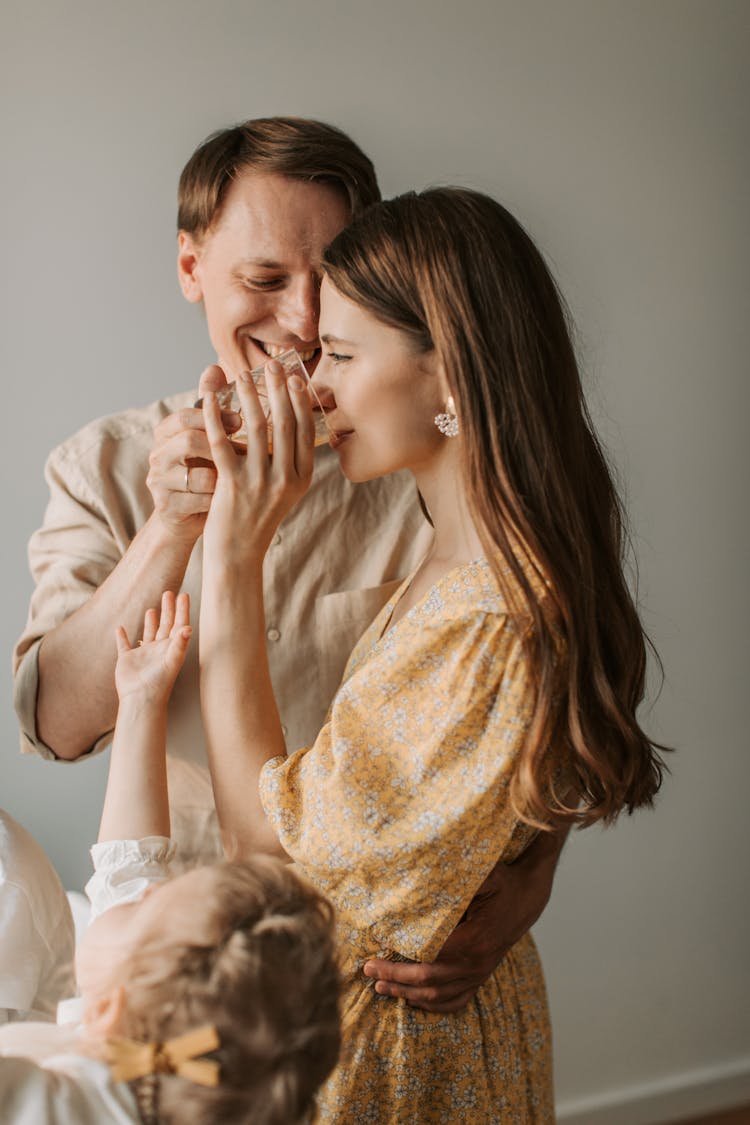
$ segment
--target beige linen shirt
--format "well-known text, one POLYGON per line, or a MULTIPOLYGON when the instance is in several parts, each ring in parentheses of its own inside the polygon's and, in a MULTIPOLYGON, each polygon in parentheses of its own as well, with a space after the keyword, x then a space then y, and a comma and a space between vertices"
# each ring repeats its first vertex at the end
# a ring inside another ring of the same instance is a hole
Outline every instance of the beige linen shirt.
MULTIPOLYGON (((312 488, 281 524, 263 566, 270 670, 289 752, 313 743, 353 645, 401 581, 418 564, 429 546, 432 532, 419 507, 413 477, 401 474, 354 486, 342 476, 335 453, 328 446, 318 447, 312 488)), ((83 605, 110 574, 154 508, 146 480, 154 427, 168 414, 193 404, 194 391, 92 422, 50 453, 45 472, 51 494, 42 526, 29 541, 29 562, 35 585, 26 626, 14 652, 15 705, 21 728, 21 748, 54 759, 54 752, 40 740, 36 727, 39 646, 47 633, 83 605)), ((173 835, 184 857, 210 858, 220 854, 199 704, 198 645, 195 635, 170 703, 167 751, 173 835)), ((201 583, 202 541, 197 542, 181 587, 191 595, 193 625, 197 634, 201 583)), ((104 731, 88 753, 98 752, 111 742, 111 731, 104 731)))

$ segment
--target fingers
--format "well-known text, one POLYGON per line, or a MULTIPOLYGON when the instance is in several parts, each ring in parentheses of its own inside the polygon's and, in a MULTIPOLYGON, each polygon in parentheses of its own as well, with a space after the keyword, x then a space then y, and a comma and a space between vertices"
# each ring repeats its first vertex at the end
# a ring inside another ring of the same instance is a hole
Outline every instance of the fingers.
POLYGON ((192 632, 192 628, 189 623, 190 603, 189 595, 183 592, 178 595, 174 605, 174 612, 171 630, 169 636, 169 644, 167 661, 176 676, 184 660, 187 648, 192 632))
MULTIPOLYGON (((257 480, 266 474, 269 462, 269 437, 267 411, 261 402, 258 390, 249 371, 242 371, 237 381, 237 390, 248 439, 247 456, 247 466, 257 480)), ((272 362, 267 365, 267 382, 268 380, 268 370, 281 369, 278 363, 272 362)))
POLYGON ((297 478, 306 483, 312 474, 314 455, 314 425, 311 405, 304 380, 294 373, 288 379, 281 364, 272 361, 266 365, 265 372, 273 434, 273 462, 281 474, 288 478, 297 478))
MULTIPOLYGON (((189 531, 199 534, 203 524, 194 518, 207 514, 216 483, 216 475, 202 409, 188 407, 168 415, 154 428, 154 442, 150 453, 147 485, 153 497, 155 509, 160 517, 180 532, 189 531)), ((238 412, 225 409, 221 415, 223 429, 231 435, 241 428, 242 420, 238 412)), ((201 383, 217 387, 226 386, 226 378, 219 367, 207 368, 201 377, 201 383)))
POLYGON ((183 592, 178 595, 176 601, 176 608, 174 624, 174 628, 179 631, 190 624, 190 601, 189 594, 183 592))
POLYGON ((199 382, 199 394, 202 395, 210 391, 217 391, 226 386, 228 381, 225 373, 219 365, 211 365, 202 372, 199 382))
POLYGON ((314 446, 315 426, 311 400, 303 379, 297 375, 292 375, 287 382, 287 387, 296 423, 295 461, 298 474, 302 480, 309 481, 312 475, 314 463, 314 446))
POLYGON ((118 656, 126 652, 130 651, 131 647, 125 628, 122 625, 115 628, 115 639, 118 656))
POLYGON ((165 591, 162 596, 161 603, 161 612, 158 629, 155 639, 160 640, 167 638, 171 633, 175 618, 175 595, 170 591, 165 591))
POLYGON ((152 642, 156 637, 159 624, 159 611, 154 608, 149 608, 146 612, 144 617, 143 640, 144 644, 152 642))
MULTIPOLYGON (((192 632, 190 621, 190 599, 187 593, 181 593, 176 597, 172 591, 164 591, 159 609, 152 607, 147 610, 144 616, 143 638, 141 645, 163 640, 171 636, 184 638, 186 644, 192 632)), ((131 647, 124 627, 120 626, 116 628, 116 641, 118 652, 129 651, 131 647)))
MULTIPOLYGON (((203 397, 202 415, 209 447, 209 452, 218 472, 231 472, 232 468, 236 466, 237 457, 230 443, 221 420, 221 415, 216 397, 214 392, 208 391, 203 397)), ((191 490, 192 488, 192 473, 198 469, 191 469, 190 476, 191 490)))
POLYGON ((434 1012, 458 1011, 470 1001, 494 967, 494 962, 487 972, 484 964, 480 966, 470 963, 464 957, 446 960, 442 952, 439 960, 429 963, 396 962, 374 959, 365 963, 364 975, 376 979, 375 990, 379 995, 405 999, 410 1005, 434 1012))
POLYGON ((268 396, 273 440, 273 458, 276 465, 281 468, 294 468, 295 456, 296 422, 290 401, 286 383, 286 375, 281 365, 275 361, 265 364, 265 377, 268 396))
POLYGON ((365 975, 383 982, 393 983, 398 987, 422 988, 448 985, 457 979, 464 979, 471 975, 465 963, 435 961, 431 963, 394 961, 374 959, 366 962, 363 970, 365 975))
MULTIPOLYGON (((209 389, 202 399, 202 411, 210 460, 214 462, 215 472, 225 472, 228 476, 233 471, 241 468, 246 458, 239 459, 226 432, 225 415, 220 413, 215 391, 209 389)), ((268 460, 268 439, 266 435, 265 418, 259 405, 255 404, 261 414, 262 422, 255 426, 255 430, 262 430, 261 449, 257 448, 251 434, 252 426, 250 420, 253 414, 252 399, 243 396, 242 377, 237 382, 237 394, 241 401, 247 433, 247 456, 253 462, 255 470, 268 460)), ((210 479, 210 469, 199 467, 190 469, 190 493, 195 493, 201 487, 214 492, 218 478, 210 479), (193 471, 196 475, 196 484, 193 486, 193 471)), ((242 416, 235 413, 238 423, 242 424, 242 416)))
POLYGON ((179 672, 183 662, 192 632, 192 626, 184 625, 179 628, 173 629, 169 637, 165 663, 175 677, 179 672))
POLYGON ((409 985, 393 981, 377 980, 374 987, 377 994, 386 997, 403 999, 411 1006, 434 1012, 442 1012, 457 1011, 464 1007, 473 998, 485 978, 470 977, 451 981, 437 985, 409 985))
MULTIPOLYGON (((215 490, 217 474, 214 466, 199 465, 188 462, 187 464, 179 464, 174 467, 170 477, 173 492, 183 493, 187 496, 198 496, 211 497, 215 490)), ((187 501, 192 506, 195 501, 187 501)))

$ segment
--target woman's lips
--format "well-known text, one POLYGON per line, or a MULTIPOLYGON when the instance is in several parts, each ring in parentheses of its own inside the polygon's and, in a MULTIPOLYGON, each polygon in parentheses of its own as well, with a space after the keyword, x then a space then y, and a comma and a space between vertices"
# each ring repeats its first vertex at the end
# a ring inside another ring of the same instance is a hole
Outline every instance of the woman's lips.
POLYGON ((331 436, 330 443, 331 448, 335 450, 343 444, 355 431, 351 430, 349 431, 334 431, 331 436))

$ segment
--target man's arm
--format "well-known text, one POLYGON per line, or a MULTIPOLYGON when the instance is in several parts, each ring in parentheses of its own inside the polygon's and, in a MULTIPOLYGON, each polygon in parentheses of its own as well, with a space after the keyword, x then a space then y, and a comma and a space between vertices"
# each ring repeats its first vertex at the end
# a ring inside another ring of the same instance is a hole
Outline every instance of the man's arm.
MULTIPOLYGON (((155 428, 147 484, 154 501, 154 511, 135 535, 124 554, 88 600, 45 635, 38 653, 38 688, 36 700, 36 728, 38 736, 60 758, 72 760, 87 752, 113 726, 116 712, 116 696, 114 687, 115 647, 112 640, 115 625, 122 624, 130 635, 136 636, 146 609, 158 602, 164 589, 180 589, 195 542, 201 533, 215 483, 215 471, 206 462, 210 455, 200 410, 187 409, 168 416, 155 428), (192 465, 189 478, 190 492, 186 491, 186 465, 192 465)), ((80 527, 72 528, 75 514, 66 510, 66 517, 71 519, 71 533, 86 536, 91 514, 82 506, 80 527)), ((205 371, 200 385, 205 388, 225 382, 223 373, 215 367, 205 371)), ((110 537, 105 545, 91 541, 91 553, 97 557, 117 550, 110 537)), ((58 560, 44 560, 48 570, 64 569, 66 561, 62 554, 58 560)), ((96 538, 110 536, 104 521, 92 534, 96 538)), ((50 597, 65 597, 57 592, 60 575, 55 573, 50 597)), ((64 543, 68 531, 61 525, 53 529, 64 543)))
POLYGON ((514 944, 523 936, 538 919, 549 901, 557 862, 569 829, 564 829, 551 833, 541 832, 530 847, 512 864, 498 863, 473 899, 464 918, 448 939, 434 963, 412 963, 371 960, 364 965, 364 975, 376 979, 375 990, 384 995, 404 998, 413 1006, 436 1012, 457 1011, 464 1007, 514 944))
POLYGON ((39 736, 61 759, 73 760, 86 753, 102 734, 113 727, 117 708, 114 674, 116 648, 112 638, 116 622, 122 623, 130 636, 137 636, 147 607, 158 602, 163 589, 180 589, 194 541, 169 536, 156 512, 138 533, 125 555, 88 602, 45 636, 39 651, 39 687, 37 699, 37 729, 39 736))

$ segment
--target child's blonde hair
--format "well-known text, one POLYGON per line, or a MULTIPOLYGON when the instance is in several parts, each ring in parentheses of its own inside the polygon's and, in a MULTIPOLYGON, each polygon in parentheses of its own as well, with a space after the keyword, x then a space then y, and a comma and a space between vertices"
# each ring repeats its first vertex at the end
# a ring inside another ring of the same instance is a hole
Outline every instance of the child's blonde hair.
POLYGON ((151 1075, 131 1083, 144 1121, 172 1125, 188 1119, 194 1125, 220 1125, 223 1121, 258 1125, 295 1125, 311 1116, 315 1091, 335 1065, 340 1045, 339 980, 334 951, 332 907, 279 860, 259 856, 249 861, 223 862, 208 869, 215 877, 205 901, 196 904, 195 938, 189 943, 170 943, 167 922, 163 941, 147 943, 128 964, 127 1003, 121 1034, 137 1041, 163 1041, 205 1024, 215 1025, 221 1046, 209 1056, 220 1063, 220 1081, 216 1087, 205 1087, 174 1075, 151 1075))

